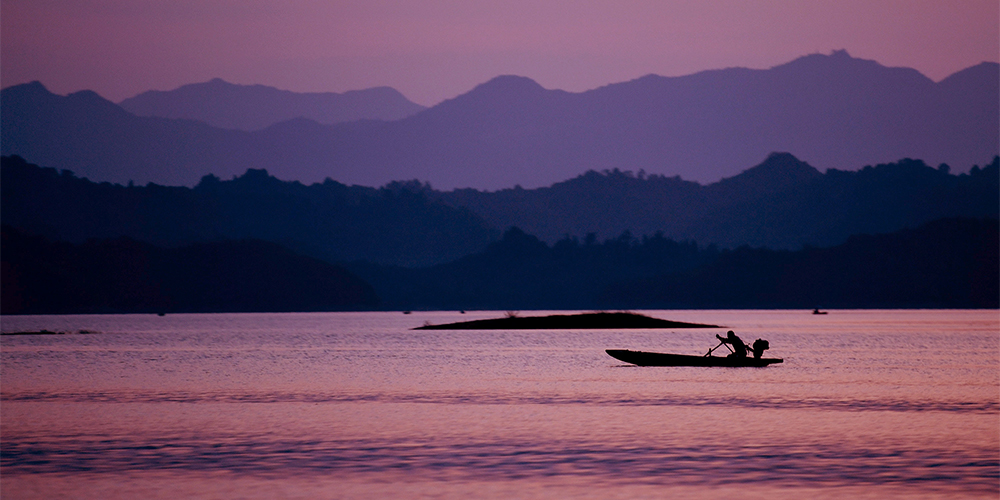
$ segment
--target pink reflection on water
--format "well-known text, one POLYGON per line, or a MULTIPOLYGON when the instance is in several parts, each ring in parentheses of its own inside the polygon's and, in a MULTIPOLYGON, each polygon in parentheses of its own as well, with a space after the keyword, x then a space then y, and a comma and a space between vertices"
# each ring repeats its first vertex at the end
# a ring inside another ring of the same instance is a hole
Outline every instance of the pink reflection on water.
MULTIPOLYGON (((352 497, 372 498, 418 491, 429 496, 492 498, 518 490, 528 497, 579 495, 597 498, 672 495, 710 498, 737 491, 762 497, 955 495, 996 497, 1000 424, 996 311, 836 311, 819 318, 797 311, 673 311, 655 313, 658 317, 723 324, 750 339, 763 335, 786 364, 762 369, 644 368, 625 366, 602 353, 604 348, 619 347, 685 353, 702 352, 716 331, 412 332, 424 319, 384 313, 317 315, 241 315, 164 318, 83 317, 79 323, 104 334, 2 339, 2 464, 4 496, 48 497, 71 491, 96 497, 118 483, 123 499, 139 492, 209 497, 228 488, 248 497, 280 490, 285 497, 350 492, 352 497)), ((65 317, 17 320, 73 322, 65 317)), ((444 323, 450 313, 438 313, 433 319, 444 323)))

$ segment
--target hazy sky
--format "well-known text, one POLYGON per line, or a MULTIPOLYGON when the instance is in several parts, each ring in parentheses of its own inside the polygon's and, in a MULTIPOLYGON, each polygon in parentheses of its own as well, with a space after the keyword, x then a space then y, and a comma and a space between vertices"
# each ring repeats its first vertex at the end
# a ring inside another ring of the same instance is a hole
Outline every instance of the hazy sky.
POLYGON ((296 91, 342 91, 379 86, 393 86, 414 101, 428 106, 460 94, 500 73, 528 76, 545 87, 580 91, 653 73, 670 77, 725 67, 769 68, 806 54, 846 48, 853 57, 875 60, 885 65, 913 67, 937 81, 958 70, 985 61, 1000 61, 1000 3, 996 0, 951 0, 563 1, 535 0, 474 1, 144 0, 3 0, 0 4, 0 85, 5 87, 38 79, 59 95, 88 88, 115 102, 150 89, 167 90, 217 77, 239 84, 258 83, 296 91))

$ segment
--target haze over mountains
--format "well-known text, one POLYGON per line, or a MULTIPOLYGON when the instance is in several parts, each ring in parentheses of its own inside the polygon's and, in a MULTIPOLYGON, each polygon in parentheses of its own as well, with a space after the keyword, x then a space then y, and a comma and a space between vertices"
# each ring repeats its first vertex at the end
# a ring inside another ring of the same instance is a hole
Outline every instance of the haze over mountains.
POLYGON ((768 70, 726 69, 679 77, 649 76, 580 93, 544 89, 529 79, 509 76, 495 78, 454 99, 396 121, 363 121, 326 125, 301 117, 254 131, 223 129, 189 119, 137 116, 89 91, 56 97, 37 83, 3 89, 0 152, 20 155, 32 162, 68 169, 93 180, 194 186, 208 172, 226 179, 243 173, 248 168, 265 168, 277 177, 311 183, 330 178, 342 183, 375 186, 402 179, 427 180, 438 189, 470 187, 481 189, 548 186, 592 170, 640 171, 707 183, 735 175, 775 151, 788 151, 817 168, 848 170, 915 157, 934 165, 946 162, 958 171, 990 161, 1000 148, 1000 64, 984 63, 959 72, 936 84, 913 69, 889 68, 839 52, 810 55, 768 70))
POLYGON ((297 118, 307 118, 322 124, 331 124, 361 120, 396 120, 410 116, 426 108, 407 99, 395 89, 383 87, 337 93, 297 93, 260 85, 236 85, 217 78, 208 82, 186 85, 170 91, 148 91, 120 102, 122 108, 137 116, 189 119, 202 121, 214 127, 249 131, 262 129, 277 123, 297 118))

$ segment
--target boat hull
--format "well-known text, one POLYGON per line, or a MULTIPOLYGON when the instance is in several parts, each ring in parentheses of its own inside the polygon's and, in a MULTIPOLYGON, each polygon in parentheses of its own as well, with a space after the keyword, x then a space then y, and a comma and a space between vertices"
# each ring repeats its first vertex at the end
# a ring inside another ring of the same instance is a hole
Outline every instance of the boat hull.
POLYGON ((699 356, 648 352, 614 349, 606 349, 607 354, 619 360, 640 366, 685 366, 708 367, 763 367, 771 364, 784 362, 782 358, 754 358, 750 357, 738 358, 707 356, 699 356))

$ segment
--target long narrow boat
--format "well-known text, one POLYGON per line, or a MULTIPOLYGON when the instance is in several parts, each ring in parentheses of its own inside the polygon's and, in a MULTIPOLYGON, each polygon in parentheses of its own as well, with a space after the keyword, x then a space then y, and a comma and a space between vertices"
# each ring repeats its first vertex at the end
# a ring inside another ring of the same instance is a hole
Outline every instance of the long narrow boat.
POLYGON ((648 352, 614 349, 607 349, 606 352, 611 356, 622 361, 640 366, 685 366, 708 367, 763 367, 771 364, 784 362, 782 358, 757 358, 747 357, 743 358, 711 356, 699 356, 648 352))

